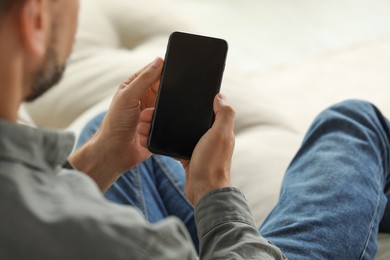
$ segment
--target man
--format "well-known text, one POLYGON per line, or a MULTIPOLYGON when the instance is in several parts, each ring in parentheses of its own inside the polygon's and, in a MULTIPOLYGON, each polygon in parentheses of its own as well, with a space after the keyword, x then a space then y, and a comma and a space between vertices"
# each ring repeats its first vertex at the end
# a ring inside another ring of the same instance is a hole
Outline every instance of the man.
MULTIPOLYGON (((22 102, 34 100, 59 80, 71 48, 76 27, 78 0, 0 0, 0 73, 2 81, 0 103, 0 259, 197 259, 197 254, 188 232, 193 232, 190 225, 196 225, 199 239, 199 258, 204 259, 284 259, 283 253, 260 235, 255 226, 249 209, 242 194, 230 186, 230 163, 234 145, 234 111, 221 93, 214 99, 215 123, 198 144, 190 161, 182 161, 186 174, 185 192, 189 201, 194 205, 195 222, 188 221, 187 229, 179 219, 172 216, 151 225, 140 212, 158 215, 158 211, 143 211, 141 207, 120 206, 109 202, 101 194, 129 176, 128 170, 137 165, 146 166, 152 161, 160 168, 170 165, 169 174, 174 174, 173 160, 150 156, 146 144, 157 85, 161 72, 162 60, 158 58, 120 85, 109 110, 95 134, 75 153, 66 161, 74 141, 69 134, 30 128, 16 124, 18 108, 22 102)), ((372 105, 361 102, 350 102, 336 106, 322 114, 314 123, 297 155, 286 174, 279 203, 260 229, 261 233, 280 248, 291 259, 340 258, 372 258, 376 251, 376 237, 379 227, 389 232, 388 202, 389 192, 389 124, 372 105)), ((150 190, 161 184, 160 179, 151 185, 150 190)), ((184 210, 191 213, 193 209, 184 210)))
MULTIPOLYGON (((1 63, 0 67, 1 79, 0 132, 0 198, 1 212, 0 259, 196 259, 197 255, 187 230, 177 218, 170 218, 153 225, 146 222, 137 209, 130 207, 120 207, 105 200, 98 188, 104 192, 124 172, 143 161, 151 155, 145 147, 144 127, 149 118, 147 113, 142 115, 140 124, 140 107, 147 106, 155 99, 154 93, 161 73, 162 59, 157 59, 121 84, 101 128, 87 144, 69 158, 69 163, 78 170, 61 170, 73 145, 73 138, 67 134, 35 129, 16 125, 18 107, 21 102, 34 100, 59 80, 66 60, 70 53, 77 24, 78 0, 1 0, 0 47, 1 63)), ((198 228, 202 234, 201 243, 206 245, 201 253, 200 258, 217 258, 219 254, 231 258, 270 258, 283 259, 280 250, 270 244, 258 234, 248 208, 241 193, 229 186, 230 161, 234 144, 233 127, 234 111, 220 95, 215 100, 216 122, 198 147, 190 163, 185 161, 188 175, 187 194, 192 203, 197 204, 198 228), (214 209, 213 205, 228 199, 231 203, 224 202, 214 209), (239 235, 245 237, 240 245, 239 235), (210 152, 213 156, 206 155, 205 151, 210 152), (227 248, 231 252, 223 253, 227 248)))

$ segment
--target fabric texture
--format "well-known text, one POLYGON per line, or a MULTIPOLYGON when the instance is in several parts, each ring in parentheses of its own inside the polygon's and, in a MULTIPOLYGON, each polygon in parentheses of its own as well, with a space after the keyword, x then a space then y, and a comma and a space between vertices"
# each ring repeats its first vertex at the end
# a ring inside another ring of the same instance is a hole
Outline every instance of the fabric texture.
POLYGON ((383 116, 378 109, 369 103, 355 100, 341 103, 333 106, 319 115, 310 128, 301 147, 287 171, 283 182, 279 201, 260 229, 261 234, 281 248, 290 259, 374 259, 378 249, 377 242, 378 231, 390 233, 390 201, 390 123, 383 116))
MULTIPOLYGON (((134 207, 118 205, 106 200, 94 181, 83 173, 62 168, 72 148, 74 139, 72 134, 41 130, 3 121, 0 122, 0 203, 2 210, 0 217, 0 259, 179 259, 199 259, 187 230, 179 219, 172 216, 153 224, 147 222, 142 214, 134 207)), ((254 226, 253 218, 244 197, 237 189, 227 188, 210 195, 197 205, 195 212, 201 212, 197 226, 202 234, 207 227, 208 235, 215 239, 207 240, 209 248, 204 248, 200 253, 200 259, 217 259, 219 253, 235 255, 235 259, 259 258, 266 259, 283 259, 282 252, 259 235, 254 226), (232 211, 241 216, 240 221, 233 221, 227 217, 232 211), (236 245, 237 234, 247 234, 242 244, 236 245), (208 225, 217 219, 221 222, 213 226, 208 225), (230 241, 230 246, 226 247, 226 241, 230 241), (255 250, 255 246, 263 250, 255 250), (241 257, 240 251, 245 251, 241 257), (208 207, 214 203, 215 207, 208 207), (226 199, 221 202, 221 197, 226 199)), ((204 245, 206 238, 201 237, 199 242, 204 245)))

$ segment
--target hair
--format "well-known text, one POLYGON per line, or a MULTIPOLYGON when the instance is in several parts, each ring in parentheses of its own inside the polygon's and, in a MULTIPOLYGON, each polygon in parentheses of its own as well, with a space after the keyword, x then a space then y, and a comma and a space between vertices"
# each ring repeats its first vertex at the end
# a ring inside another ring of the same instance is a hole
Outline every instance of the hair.
MULTIPOLYGON (((26 0, 0 0, 0 18, 4 15, 5 11, 6 13, 8 9, 14 4, 25 1, 26 0)), ((56 2, 58 0, 49 0, 52 2, 56 2)))
POLYGON ((5 7, 6 7, 12 2, 14 1, 10 0, 0 0, 0 7, 2 11, 5 7))
POLYGON ((0 0, 0 18, 4 15, 11 6, 12 5, 17 3, 24 0, 0 0))

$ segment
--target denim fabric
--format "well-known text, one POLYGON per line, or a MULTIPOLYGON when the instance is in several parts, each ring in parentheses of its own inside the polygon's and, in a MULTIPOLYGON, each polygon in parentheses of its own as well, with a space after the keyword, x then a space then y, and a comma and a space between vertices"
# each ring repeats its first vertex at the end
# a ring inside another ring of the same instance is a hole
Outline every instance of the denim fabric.
MULTIPOLYGON (((105 193, 105 197, 114 202, 125 205, 131 205, 140 210, 147 220, 151 223, 155 223, 169 216, 176 216, 184 223, 190 233, 196 249, 198 250, 199 243, 194 216, 194 208, 186 198, 184 192, 185 178, 185 174, 182 166, 179 162, 168 157, 153 155, 152 157, 123 174, 105 193)), ((76 145, 77 148, 84 143, 95 133, 104 117, 106 113, 102 113, 97 116, 88 123, 81 133, 76 145)))
MULTIPOLYGON (((390 124, 373 105, 360 101, 347 101, 334 106, 320 114, 309 130, 300 149, 287 170, 282 186, 278 203, 259 229, 261 234, 280 248, 289 259, 373 259, 377 249, 377 231, 390 232, 390 209, 388 201, 390 194, 390 151, 390 124)), ((122 204, 129 204, 138 208, 150 222, 158 221, 169 215, 176 215, 184 222, 192 236, 196 246, 198 246, 195 223, 193 219, 193 209, 183 195, 184 181, 184 172, 177 162, 166 157, 152 156, 153 157, 124 174, 106 193, 107 198, 122 204)), ((82 134, 78 145, 84 142, 98 127, 104 115, 100 115, 88 124, 82 134)))
POLYGON ((389 123, 373 105, 360 101, 348 101, 334 106, 320 114, 309 130, 301 147, 287 171, 282 185, 279 202, 260 228, 260 233, 279 247, 289 259, 373 259, 377 251, 377 237, 379 224, 382 218, 381 231, 389 231, 390 221, 388 207, 390 177, 389 160, 390 138, 389 123), (382 219, 387 204, 386 217, 382 219))

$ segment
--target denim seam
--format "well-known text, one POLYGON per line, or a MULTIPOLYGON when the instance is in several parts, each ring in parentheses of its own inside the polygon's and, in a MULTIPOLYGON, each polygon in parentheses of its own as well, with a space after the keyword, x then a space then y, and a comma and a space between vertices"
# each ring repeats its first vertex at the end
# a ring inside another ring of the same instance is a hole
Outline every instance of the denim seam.
MULTIPOLYGON (((386 134, 384 134, 386 128, 384 123, 381 119, 383 117, 379 110, 374 106, 372 105, 375 114, 375 118, 380 122, 375 121, 375 123, 379 123, 379 128, 376 124, 376 128, 382 130, 377 133, 379 139, 380 145, 382 151, 381 153, 381 157, 382 173, 381 178, 383 178, 383 183, 387 183, 387 178, 386 174, 388 166, 388 153, 386 149, 388 143, 386 134)), ((370 242, 370 238, 371 238, 378 214, 378 210, 380 206, 381 196, 381 191, 384 192, 384 188, 381 184, 379 179, 376 179, 377 192, 376 195, 376 206, 370 223, 368 236, 367 237, 364 248, 360 257, 360 259, 363 259, 365 255, 370 242)), ((378 221, 380 222, 380 218, 378 221)))
POLYGON ((140 175, 141 173, 138 167, 134 167, 136 172, 137 180, 137 186, 138 184, 137 190, 139 190, 139 193, 136 194, 140 197, 138 199, 141 205, 140 206, 142 205, 142 209, 141 209, 144 214, 146 220, 148 220, 148 212, 146 209, 146 205, 144 193, 142 183, 142 179, 140 175))
MULTIPOLYGON (((375 209, 370 222, 369 229, 369 233, 368 233, 362 253, 359 259, 364 259, 367 249, 369 245, 370 239, 372 235, 373 231, 375 225, 379 207, 380 207, 380 194, 381 186, 378 180, 376 182, 377 189, 376 190, 376 204, 375 209)), ((382 160, 383 162, 383 158, 382 156, 382 160)))
POLYGON ((162 171, 167 178, 178 193, 184 200, 191 209, 195 209, 194 208, 187 198, 182 192, 180 188, 176 183, 172 176, 168 173, 169 171, 166 166, 164 162, 163 162, 156 156, 157 157, 153 157, 153 158, 160 167, 162 171))
MULTIPOLYGON (((380 204, 380 199, 381 193, 378 191, 382 191, 385 192, 384 189, 386 188, 386 184, 389 178, 386 173, 388 172, 389 164, 389 154, 387 148, 389 144, 388 138, 386 134, 387 125, 381 120, 382 116, 378 109, 374 106, 374 108, 376 116, 380 122, 379 123, 380 126, 379 129, 383 130, 378 133, 382 150, 381 158, 381 162, 383 174, 383 175, 380 176, 383 178, 384 187, 381 187, 381 185, 377 179, 377 182, 376 182, 378 194, 377 192, 377 202, 375 212, 371 221, 370 226, 370 231, 363 251, 360 259, 362 259, 365 254, 366 251, 374 228, 375 220, 378 213, 378 211, 380 204)), ((379 222, 381 221, 380 219, 379 222)))

